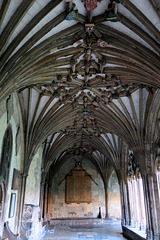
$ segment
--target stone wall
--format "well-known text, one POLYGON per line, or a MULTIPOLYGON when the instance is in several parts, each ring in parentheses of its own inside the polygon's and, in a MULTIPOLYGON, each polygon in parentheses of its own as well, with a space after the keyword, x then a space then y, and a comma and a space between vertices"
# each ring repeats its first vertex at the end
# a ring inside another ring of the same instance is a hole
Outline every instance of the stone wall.
POLYGON ((40 193, 41 173, 42 151, 42 150, 41 146, 39 148, 34 156, 30 166, 26 184, 25 199, 25 203, 23 211, 23 215, 21 231, 21 239, 24 240, 28 239, 31 240, 37 240, 41 239, 42 235, 42 231, 43 231, 40 220, 40 209, 39 205, 40 197, 40 193), (25 237, 28 236, 28 238, 25 237))
POLYGON ((17 233, 18 219, 19 200, 20 198, 20 184, 18 188, 14 188, 13 189, 12 184, 14 169, 18 170, 20 172, 23 168, 23 162, 21 159, 22 149, 22 145, 19 143, 22 143, 21 134, 21 127, 19 115, 19 109, 18 107, 16 95, 12 94, 3 101, 1 102, 0 109, 0 165, 2 161, 3 143, 3 141, 6 131, 8 128, 11 130, 12 138, 12 150, 11 154, 9 170, 9 174, 6 180, 1 179, 1 184, 5 183, 4 184, 5 192, 5 202, 2 207, 3 208, 3 212, 0 220, 4 222, 8 221, 10 229, 15 233, 17 233), (15 205, 15 209, 14 213, 12 217, 11 218, 9 214, 10 208, 11 194, 15 192, 16 198, 15 205))
POLYGON ((95 167, 88 159, 84 159, 82 160, 82 164, 83 168, 87 171, 87 173, 91 175, 94 180, 95 181, 91 180, 91 203, 71 203, 69 204, 65 203, 65 180, 59 185, 58 185, 65 177, 75 165, 75 161, 74 159, 70 159, 62 165, 60 169, 55 175, 52 179, 52 183, 50 184, 48 199, 48 219, 55 218, 95 218, 98 216, 99 212, 99 207, 101 207, 103 215, 105 216, 105 198, 104 187, 103 182, 100 175, 97 171, 95 167), (94 183, 94 181, 98 184, 98 186, 94 183))
POLYGON ((113 171, 109 180, 108 187, 108 216, 110 217, 121 218, 121 212, 120 197, 120 193, 119 186, 117 178, 115 171, 113 171))
POLYGON ((40 147, 34 156, 32 161, 30 167, 27 179, 26 189, 25 194, 25 204, 31 204, 35 206, 39 205, 40 190, 41 176, 41 171, 42 153, 42 148, 40 147))

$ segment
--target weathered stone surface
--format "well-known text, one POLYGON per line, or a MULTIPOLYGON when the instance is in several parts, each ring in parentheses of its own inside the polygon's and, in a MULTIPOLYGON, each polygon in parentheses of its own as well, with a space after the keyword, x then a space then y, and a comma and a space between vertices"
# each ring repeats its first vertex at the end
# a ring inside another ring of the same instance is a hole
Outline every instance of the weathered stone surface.
POLYGON ((2 101, 0 105, 0 117, 1 119, 2 115, 6 113, 6 102, 4 101, 2 101))
POLYGON ((48 204, 49 210, 47 211, 49 211, 53 218, 72 218, 79 217, 77 218, 90 217, 94 217, 94 218, 98 216, 98 210, 99 206, 103 206, 103 211, 105 211, 104 188, 103 182, 100 176, 95 169, 94 165, 88 160, 83 161, 83 168, 91 175, 94 180, 94 181, 98 183, 98 187, 91 179, 91 203, 72 203, 66 204, 65 201, 65 179, 59 186, 58 183, 64 178, 66 174, 68 174, 75 164, 74 160, 69 159, 65 164, 64 163, 60 170, 54 177, 52 181, 52 185, 53 187, 52 189, 50 188, 48 200, 49 206, 48 204), (54 204, 54 209, 53 207, 54 204))
POLYGON ((108 188, 108 216, 111 217, 121 218, 121 211, 120 194, 119 183, 118 185, 116 174, 113 172, 110 178, 108 188))

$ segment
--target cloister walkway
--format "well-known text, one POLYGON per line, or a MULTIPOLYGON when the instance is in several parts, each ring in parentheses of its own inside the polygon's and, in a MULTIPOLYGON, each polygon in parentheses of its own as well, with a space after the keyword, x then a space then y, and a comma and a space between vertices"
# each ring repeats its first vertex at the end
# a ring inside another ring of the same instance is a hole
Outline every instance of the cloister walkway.
POLYGON ((58 225, 55 227, 51 225, 48 228, 45 235, 44 240, 93 240, 120 240, 125 239, 122 234, 122 228, 121 230, 120 220, 112 219, 106 219, 102 222, 98 224, 86 225, 66 226, 58 225))

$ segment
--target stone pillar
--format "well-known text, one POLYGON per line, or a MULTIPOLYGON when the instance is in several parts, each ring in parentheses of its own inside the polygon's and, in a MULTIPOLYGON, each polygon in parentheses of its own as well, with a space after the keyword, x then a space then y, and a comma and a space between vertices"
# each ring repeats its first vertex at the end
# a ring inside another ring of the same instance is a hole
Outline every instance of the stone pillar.
POLYGON ((143 183, 144 197, 145 203, 146 219, 146 227, 147 239, 153 239, 151 238, 152 236, 152 221, 151 223, 152 219, 151 220, 150 205, 149 196, 148 183, 147 174, 143 174, 142 177, 143 183))
POLYGON ((125 183, 124 181, 120 183, 120 187, 121 199, 122 217, 122 221, 121 224, 124 225, 130 225, 130 212, 129 199, 128 188, 127 183, 125 183))
POLYGON ((155 197, 154 185, 153 176, 148 174, 143 174, 142 176, 144 189, 145 207, 146 211, 147 229, 146 227, 147 235, 147 239, 159 239, 158 223, 157 214, 156 202, 155 197))
POLYGON ((156 174, 153 174, 153 181, 154 187, 155 203, 156 208, 157 212, 156 210, 157 216, 157 224, 158 228, 157 231, 158 239, 160 239, 160 192, 158 183, 156 174))
POLYGON ((105 202, 106 214, 105 218, 108 218, 108 180, 105 180, 104 182, 105 196, 105 202))
POLYGON ((132 176, 132 185, 131 183, 132 189, 132 193, 133 203, 131 204, 133 204, 132 219, 132 226, 135 227, 136 227, 136 218, 137 214, 136 210, 137 212, 136 199, 135 184, 135 180, 136 182, 135 177, 136 176, 132 176))
POLYGON ((40 216, 42 222, 44 217, 43 215, 44 203, 44 183, 41 183, 40 192, 40 203, 39 201, 40 209, 40 216))
POLYGON ((121 181, 120 185, 121 197, 122 213, 123 221, 122 221, 124 225, 130 225, 130 220, 131 216, 130 209, 129 192, 127 179, 128 169, 128 154, 129 154, 128 150, 128 146, 127 144, 123 142, 123 144, 121 160, 120 162, 121 162, 120 166, 121 170, 120 173, 121 171, 120 177, 121 175, 121 181))
POLYGON ((124 198, 123 183, 122 181, 120 184, 120 189, 121 203, 121 213, 122 215, 121 220, 121 224, 122 226, 125 225, 125 209, 124 198))
POLYGON ((136 157, 136 164, 138 164, 140 169, 140 172, 142 177, 144 196, 145 209, 146 217, 146 227, 147 239, 153 239, 153 235, 154 231, 153 228, 157 226, 153 226, 154 219, 155 217, 153 213, 154 203, 154 199, 151 199, 152 197, 154 198, 154 196, 152 196, 153 192, 153 188, 150 179, 151 181, 151 174, 150 177, 147 173, 148 168, 147 166, 151 160, 149 149, 148 151, 146 151, 143 149, 142 148, 140 149, 137 148, 134 153, 136 157))
POLYGON ((126 193, 127 207, 128 211, 127 220, 127 224, 130 225, 131 225, 131 216, 130 205, 129 192, 128 182, 126 182, 126 193))
POLYGON ((141 192, 139 178, 137 181, 137 190, 138 198, 139 212, 139 222, 140 220, 139 224, 139 228, 141 231, 142 225, 142 214, 143 216, 142 211, 142 205, 141 192))
POLYGON ((23 174, 22 177, 22 179, 21 192, 20 196, 19 215, 19 222, 18 229, 18 233, 20 233, 22 220, 23 216, 24 201, 25 195, 26 184, 27 176, 28 176, 27 174, 23 174))
POLYGON ((143 150, 140 154, 140 151, 138 155, 139 158, 140 168, 142 176, 143 185, 144 197, 145 204, 146 220, 146 227, 147 239, 156 239, 154 240, 160 239, 159 237, 160 221, 160 214, 159 199, 158 194, 159 196, 155 170, 153 166, 155 164, 153 163, 154 159, 154 155, 150 148, 144 154, 143 150))
POLYGON ((47 215, 48 211, 48 183, 47 181, 45 185, 45 189, 44 202, 44 220, 47 221, 48 219, 47 215))

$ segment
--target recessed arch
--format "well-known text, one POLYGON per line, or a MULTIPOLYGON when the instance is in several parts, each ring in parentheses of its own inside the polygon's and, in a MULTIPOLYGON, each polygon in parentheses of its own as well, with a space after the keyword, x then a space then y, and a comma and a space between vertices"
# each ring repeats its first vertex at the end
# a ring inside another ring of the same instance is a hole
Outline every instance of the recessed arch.
POLYGON ((0 180, 1 178, 0 183, 4 181, 7 186, 8 180, 10 167, 11 161, 12 151, 13 145, 12 147, 13 141, 13 139, 11 127, 9 126, 6 130, 3 138, 2 149, 1 157, 0 168, 0 177, 1 175, 0 180))

